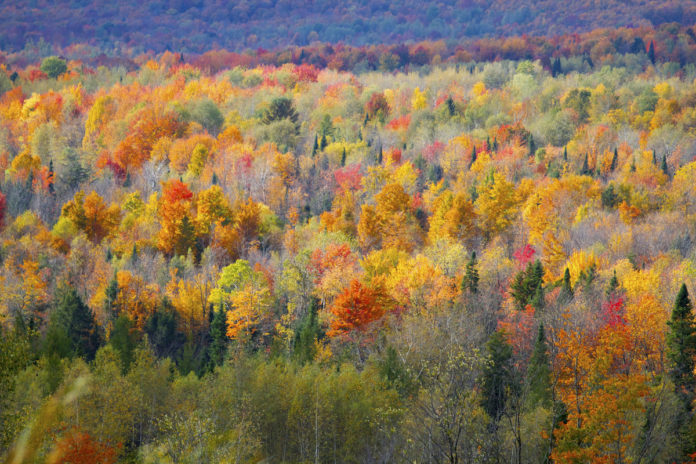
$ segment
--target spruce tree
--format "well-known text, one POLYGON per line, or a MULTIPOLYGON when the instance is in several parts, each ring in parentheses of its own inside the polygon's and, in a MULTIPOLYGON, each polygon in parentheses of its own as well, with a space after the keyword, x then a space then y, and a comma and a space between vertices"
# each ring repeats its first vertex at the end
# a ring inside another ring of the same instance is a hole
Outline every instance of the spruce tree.
POLYGON ((67 336, 70 342, 70 347, 72 355, 80 356, 92 361, 101 342, 101 338, 100 333, 92 312, 84 303, 74 288, 69 285, 58 290, 56 309, 52 316, 51 324, 60 326, 67 336))
POLYGON ((609 282, 606 292, 607 297, 611 297, 618 289, 619 287, 619 282, 616 274, 616 270, 614 270, 613 275, 609 282))
POLYGON ((383 150, 381 145, 380 144, 378 155, 377 163, 380 165, 382 164, 383 160, 383 150))
POLYGON ((616 169, 618 162, 618 152, 617 148, 615 148, 611 163, 610 169, 612 172, 616 169))
POLYGON ((590 171, 589 167, 588 156, 589 155, 585 154, 582 167, 581 170, 581 174, 584 175, 590 175, 590 171))
POLYGON ((313 361, 316 354, 316 342, 322 335, 318 321, 317 314, 319 305, 317 299, 312 299, 307 313, 304 318, 300 327, 296 334, 293 353, 296 359, 302 364, 308 363, 313 361))
POLYGON ((651 41, 649 46, 648 55, 648 56, 650 60, 653 65, 655 64, 656 60, 654 45, 654 41, 651 41))
POLYGON ((315 156, 317 152, 319 147, 318 142, 318 136, 315 134, 312 151, 312 157, 314 157, 315 156))
POLYGON ((538 405, 549 407, 552 403, 551 371, 550 362, 543 323, 539 325, 537 336, 536 336, 532 355, 529 361, 527 372, 527 378, 528 392, 527 403, 528 407, 532 408, 538 405))
POLYGON ((226 312, 220 308, 219 310, 213 312, 213 316, 210 325, 210 344, 208 348, 210 362, 213 367, 222 365, 224 360, 227 348, 228 338, 226 334, 226 312))
POLYGON ((529 157, 533 157, 535 155, 536 151, 536 145, 532 134, 529 134, 528 139, 528 153, 529 157))
POLYGON ((561 288, 560 297, 561 301, 566 302, 572 300, 574 296, 574 292, 571 283, 570 273, 567 267, 565 270, 561 288))
POLYGON ((486 345, 490 362, 483 368, 482 389, 482 406, 492 419, 497 422, 504 412, 508 398, 519 391, 519 387, 514 370, 512 360, 512 348, 502 331, 496 331, 491 336, 486 345))
POLYGON ((658 162, 657 161, 656 151, 654 150, 652 150, 652 161, 653 165, 657 166, 658 162))
POLYGON ((696 389, 696 379, 694 373, 696 350, 696 326, 691 303, 686 285, 682 284, 677 296, 670 321, 668 321, 669 331, 667 338, 667 357, 671 364, 669 373, 675 387, 677 394, 683 402, 688 411, 691 411, 692 403, 696 389))
POLYGON ((661 169, 663 173, 669 177, 670 175, 668 165, 666 159, 666 155, 663 155, 662 161, 661 164, 661 169))
POLYGON ((124 313, 115 320, 110 336, 109 343, 117 352, 121 361, 121 367, 123 373, 127 372, 134 358, 134 353, 136 346, 136 341, 133 329, 133 324, 129 318, 124 313))
POLYGON ((473 165, 477 158, 477 154, 475 144, 472 148, 471 157, 470 166, 473 165))
POLYGON ((478 293, 478 288, 479 276, 477 266, 477 262, 476 253, 472 252, 470 259, 466 266, 465 274, 462 280, 461 285, 461 289, 464 291, 468 291, 473 294, 478 293))
POLYGON ((341 166, 345 166, 346 162, 346 158, 347 156, 345 147, 344 147, 342 152, 341 161, 341 166))

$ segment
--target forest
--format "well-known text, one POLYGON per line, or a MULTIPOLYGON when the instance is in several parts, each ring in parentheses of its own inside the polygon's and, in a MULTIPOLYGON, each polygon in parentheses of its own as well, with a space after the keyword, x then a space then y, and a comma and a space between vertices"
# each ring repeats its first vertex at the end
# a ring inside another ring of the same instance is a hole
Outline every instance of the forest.
POLYGON ((481 40, 454 47, 441 42, 356 47, 323 44, 247 54, 221 50, 195 55, 171 51, 109 55, 83 44, 62 53, 46 43, 0 54, 0 459, 7 463, 604 463, 696 463, 696 329, 691 298, 696 289, 696 36, 692 27, 671 24, 553 36, 481 40))

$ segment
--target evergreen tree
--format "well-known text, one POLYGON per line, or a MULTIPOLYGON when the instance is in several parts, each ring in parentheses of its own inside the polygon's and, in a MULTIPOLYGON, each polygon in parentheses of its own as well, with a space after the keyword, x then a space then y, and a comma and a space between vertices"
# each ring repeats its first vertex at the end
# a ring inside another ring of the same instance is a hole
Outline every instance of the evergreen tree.
POLYGON ((341 161, 341 166, 345 166, 346 162, 346 158, 347 156, 345 147, 344 147, 342 152, 341 161))
POLYGON ((616 169, 618 162, 618 151, 616 147, 614 150, 614 151, 610 167, 610 169, 612 172, 616 169))
POLYGON ((483 368, 482 389, 482 406, 492 419, 497 422, 504 412, 508 398, 518 392, 518 384, 512 362, 512 349, 503 331, 496 331, 491 336, 486 345, 490 362, 483 368))
POLYGON ((195 250, 195 226, 187 214, 182 219, 179 225, 179 231, 174 249, 177 254, 182 255, 187 254, 189 250, 195 250))
POLYGON ((527 401, 527 405, 532 408, 538 405, 549 407, 552 403, 552 391, 550 362, 543 323, 539 325, 531 359, 530 357, 527 373, 528 394, 527 401))
POLYGON ((318 142, 318 136, 315 134, 312 151, 312 157, 314 157, 315 156, 317 152, 319 147, 318 142))
POLYGON ((48 186, 49 194, 53 196, 55 193, 54 183, 55 177, 53 162, 52 158, 49 163, 49 182, 48 186))
POLYGON ((465 274, 462 280, 461 285, 461 289, 464 291, 468 291, 473 294, 478 293, 478 289, 479 275, 477 267, 477 262, 476 253, 472 252, 469 260, 466 266, 465 274))
POLYGON ((581 170, 581 174, 584 175, 590 175, 590 171, 589 167, 588 156, 589 155, 585 154, 582 167, 581 170))
POLYGON ((134 352, 137 344, 133 328, 133 324, 129 318, 124 313, 115 320, 110 336, 109 343, 115 350, 118 354, 121 361, 122 372, 124 373, 128 371, 134 358, 134 352))
POLYGON ((566 163, 568 160, 568 156, 567 147, 564 147, 563 158, 566 163))
POLYGON ((564 275, 562 283, 560 295, 559 297, 561 301, 566 302, 572 300, 574 296, 574 292, 571 283, 570 273, 567 267, 564 272, 564 275))
POLYGON ((696 326, 691 303, 686 285, 682 284, 677 296, 670 321, 668 321, 669 331, 667 338, 667 357, 671 364, 669 372, 677 393, 688 411, 691 411, 692 403, 696 389, 696 378, 694 374, 696 350, 696 326))
POLYGON ((530 303, 533 308, 537 311, 542 311, 545 306, 545 293, 543 285, 537 286, 534 294, 532 298, 530 303))
POLYGON ((498 148, 498 146, 497 137, 494 137, 493 146, 493 148, 492 146, 494 152, 497 152, 498 148))
POLYGON ((475 145, 473 145, 472 148, 470 166, 472 166, 473 165, 477 158, 477 154, 475 145))
POLYGON ((217 175, 214 171, 212 177, 211 181, 212 185, 217 185, 219 184, 219 180, 217 175))
POLYGON ((106 288, 105 292, 106 298, 105 303, 105 307, 107 311, 107 314, 112 315, 113 307, 118 295, 119 288, 117 278, 115 271, 112 278, 109 282, 106 288))
POLYGON ((312 362, 316 354, 316 343, 322 336, 321 330, 319 325, 317 316, 319 302, 313 297, 309 308, 296 334, 295 338, 293 354, 299 363, 303 364, 312 362))
POLYGON ((383 150, 381 145, 380 144, 378 155, 377 163, 380 165, 382 164, 383 160, 383 150))
POLYGON ((532 134, 529 134, 528 139, 528 154, 531 158, 532 157, 536 154, 536 145, 532 134))
POLYGON ((66 334, 69 341, 70 355, 83 357, 88 360, 92 360, 101 343, 100 331, 95 321, 92 311, 85 305, 75 289, 67 285, 59 289, 56 298, 57 304, 50 323, 66 334))
POLYGON ((213 312, 212 320, 210 323, 210 344, 208 348, 209 357, 212 367, 219 366, 223 363, 227 349, 227 345, 229 339, 226 334, 226 312, 221 309, 213 312))
POLYGON ((323 134, 320 140, 320 143, 319 147, 320 151, 324 151, 324 150, 328 144, 325 134, 324 136, 323 134))
POLYGON ((661 164, 661 169, 663 173, 669 177, 670 175, 669 169, 668 166, 666 159, 666 155, 663 155, 662 161, 661 164))
POLYGON ((619 282, 616 274, 616 270, 614 270, 613 275, 609 282, 606 292, 607 297, 611 297, 618 289, 619 287, 619 282))
MULTIPOLYGON (((542 286, 544 270, 540 261, 536 259, 535 263, 529 263, 525 270, 520 271, 515 277, 510 287, 512 296, 516 303, 517 310, 525 310, 527 305, 532 305, 539 292, 538 288, 542 286)), ((539 304, 543 302, 539 300, 535 303, 539 304)))
POLYGON ((648 55, 648 56, 650 60, 653 65, 655 64, 656 60, 654 45, 654 41, 651 41, 649 46, 648 55))
POLYGON ((449 115, 451 117, 455 115, 456 109, 453 99, 449 95, 447 99, 446 98, 446 103, 449 115))

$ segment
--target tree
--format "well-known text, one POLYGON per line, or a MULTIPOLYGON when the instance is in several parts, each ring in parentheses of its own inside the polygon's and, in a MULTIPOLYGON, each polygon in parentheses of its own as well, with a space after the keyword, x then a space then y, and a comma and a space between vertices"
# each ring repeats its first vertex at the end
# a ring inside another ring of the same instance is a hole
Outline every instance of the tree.
POLYGON ((299 329, 296 333, 293 350, 293 354, 300 364, 304 364, 313 361, 316 354, 316 345, 322 334, 321 328, 318 321, 318 311, 319 301, 315 298, 313 298, 307 313, 303 319, 299 329))
POLYGON ((72 428, 64 433, 56 442, 55 447, 49 457, 48 462, 52 464, 112 464, 116 463, 118 456, 117 449, 94 439, 91 435, 77 428, 72 428))
POLYGON ((486 344, 489 359, 489 363, 484 366, 481 385, 482 393, 482 405, 491 418, 496 422, 500 419, 505 410, 509 397, 518 393, 519 387, 512 360, 512 348, 508 342, 503 331, 499 330, 493 333, 486 344))
POLYGON ((88 361, 94 359, 95 354, 101 343, 101 336, 99 327, 96 324, 92 311, 85 305, 75 289, 70 286, 66 285, 59 289, 56 297, 57 301, 57 305, 52 318, 52 324, 59 324, 69 337, 74 355, 85 357, 88 361))
POLYGON ((4 221, 7 207, 6 198, 4 194, 0 191, 0 229, 2 229, 4 225, 4 221))
POLYGON ((656 59, 655 52, 654 41, 651 40, 648 51, 648 57, 653 65, 655 65, 656 59))
POLYGON ((227 350, 227 346, 229 339, 226 334, 226 312, 221 310, 216 311, 212 310, 214 312, 212 320, 210 324, 210 337, 211 341, 208 350, 209 354, 208 356, 213 367, 222 365, 227 350))
POLYGON ((476 253, 472 252, 469 260, 466 266, 465 274, 462 280, 461 285, 462 290, 466 290, 473 294, 478 293, 478 289, 479 275, 477 265, 476 253))
POLYGON ((610 171, 613 172, 616 168, 618 164, 618 152, 617 148, 614 148, 614 150, 610 166, 610 171))
POLYGON ((678 395, 682 400, 687 410, 691 411, 693 401, 696 391, 696 378, 694 374, 696 350, 696 326, 691 303, 686 285, 682 284, 675 301, 670 321, 668 321, 669 331, 667 338, 667 357, 671 364, 669 373, 678 395))
POLYGON ((568 268, 566 267, 564 274, 563 280, 561 286, 561 292, 559 296, 560 301, 567 302, 573 299, 574 295, 573 289, 571 283, 570 273, 568 268))
POLYGON ((40 67, 41 71, 45 73, 48 77, 52 78, 56 78, 67 71, 67 66, 66 61, 58 57, 54 56, 50 56, 43 60, 40 67))
POLYGON ((136 335, 133 329, 133 323, 125 314, 121 314, 115 321, 109 337, 109 343, 113 348, 118 356, 120 361, 121 372, 127 372, 134 358, 135 349, 137 344, 136 335))
POLYGON ((534 300, 543 284, 543 279, 544 271, 541 263, 538 259, 533 263, 528 263, 527 267, 516 275, 510 287, 510 293, 516 304, 515 308, 521 311, 525 309, 527 305, 534 305, 534 300))
POLYGON ((164 184, 162 195, 158 204, 158 212, 160 219, 161 228, 158 235, 158 247, 164 252, 170 254, 186 254, 194 240, 195 232, 190 217, 193 201, 193 194, 185 183, 173 178, 164 184))
POLYGON ((388 309, 388 298, 381 287, 373 288, 363 285, 359 280, 354 279, 335 300, 330 309, 335 318, 331 323, 328 335, 332 337, 348 334, 352 331, 365 329, 369 324, 381 319, 388 309))
POLYGON ((547 407, 551 406, 552 402, 551 366, 548 353, 548 349, 543 322, 539 326, 532 353, 527 370, 527 381, 528 385, 527 404, 530 408, 540 405, 547 407))
POLYGON ((285 97, 277 97, 272 100, 267 108, 263 113, 261 121, 264 125, 268 125, 285 120, 289 120, 294 125, 296 132, 299 132, 299 116, 293 105, 292 99, 285 97))

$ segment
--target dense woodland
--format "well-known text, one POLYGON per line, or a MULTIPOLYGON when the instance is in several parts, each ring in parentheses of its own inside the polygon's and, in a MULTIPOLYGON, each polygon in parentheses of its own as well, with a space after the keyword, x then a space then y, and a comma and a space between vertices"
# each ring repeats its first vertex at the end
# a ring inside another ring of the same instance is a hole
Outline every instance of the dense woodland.
POLYGON ((88 0, 14 0, 0 4, 0 48, 14 50, 22 49, 27 40, 44 40, 49 43, 62 46, 86 42, 107 50, 123 47, 134 47, 144 50, 202 53, 216 46, 238 51, 260 47, 273 48, 291 45, 307 45, 315 41, 361 45, 432 39, 458 40, 468 37, 492 37, 522 35, 554 35, 585 32, 599 28, 654 26, 674 22, 692 26, 696 20, 696 0, 576 0, 569 2, 550 0, 463 0, 444 2, 429 0, 347 0, 339 2, 324 0, 247 0, 231 2, 219 0, 157 0, 147 1, 123 0, 116 2, 88 0))
MULTIPOLYGON (((21 64, 30 55, 6 54, 0 73, 0 384, 0 454, 9 462, 95 463, 308 462, 377 463, 696 463, 695 375, 696 331, 690 294, 696 287, 696 72, 692 28, 669 27, 597 32, 580 37, 569 54, 504 56, 507 40, 491 41, 487 57, 475 48, 448 61, 423 45, 426 58, 417 63, 418 45, 401 46, 408 63, 383 45, 374 67, 300 62, 263 62, 261 56, 215 52, 188 60, 181 52, 132 56, 110 66, 53 56, 21 64), (253 61, 232 66, 239 56, 253 61)), ((334 58, 367 49, 317 46, 314 57, 334 58)), ((519 43, 544 45, 553 39, 518 38, 519 43)))

